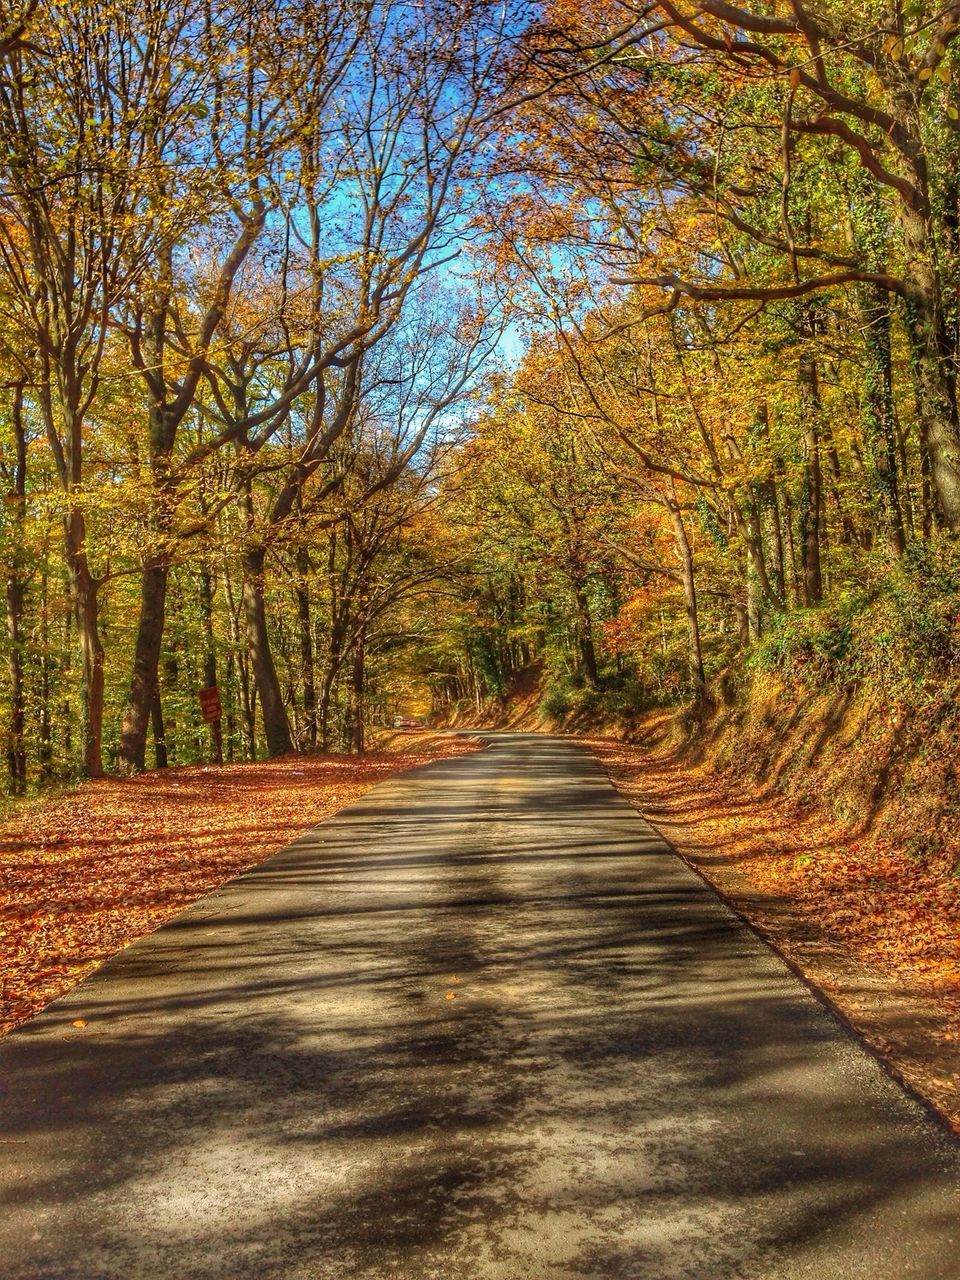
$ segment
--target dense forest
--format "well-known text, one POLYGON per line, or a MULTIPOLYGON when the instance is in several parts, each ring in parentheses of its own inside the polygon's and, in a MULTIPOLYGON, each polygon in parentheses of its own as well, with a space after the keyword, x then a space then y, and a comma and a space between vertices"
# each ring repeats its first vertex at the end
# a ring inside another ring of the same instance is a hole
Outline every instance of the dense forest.
POLYGON ((485 710, 534 669, 547 714, 621 714, 659 703, 704 709, 723 681, 761 670, 821 686, 868 682, 891 706, 906 698, 946 717, 960 673, 960 423, 956 387, 960 318, 960 115, 954 83, 960 3, 800 0, 517 4, 315 0, 52 0, 10 16, 0 40, 0 468, 4 490, 0 542, 7 597, 2 706, 9 791, 63 778, 207 759, 246 760, 310 749, 362 750, 371 730, 399 715, 485 710), (217 732, 203 722, 198 690, 219 687, 224 716, 217 732))

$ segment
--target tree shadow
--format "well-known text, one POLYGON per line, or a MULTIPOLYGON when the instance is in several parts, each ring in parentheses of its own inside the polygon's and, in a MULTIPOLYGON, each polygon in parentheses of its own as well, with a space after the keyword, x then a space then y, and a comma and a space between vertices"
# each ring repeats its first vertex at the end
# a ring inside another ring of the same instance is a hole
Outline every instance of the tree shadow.
POLYGON ((409 785, 390 783, 132 947, 0 1046, 2 1096, 0 1271, 7 1280, 201 1280, 456 1277, 824 1277, 909 1274, 935 1280, 960 1273, 944 1252, 960 1171, 956 1144, 941 1135, 764 947, 610 788, 597 766, 568 744, 510 738, 462 771, 442 761, 409 785))

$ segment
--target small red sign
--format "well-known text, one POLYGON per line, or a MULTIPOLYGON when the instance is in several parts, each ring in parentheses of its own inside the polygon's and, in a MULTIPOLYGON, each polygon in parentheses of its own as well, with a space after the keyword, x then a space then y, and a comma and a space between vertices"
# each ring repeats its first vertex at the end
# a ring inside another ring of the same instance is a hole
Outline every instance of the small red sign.
POLYGON ((219 691, 218 687, 214 685, 200 690, 198 695, 204 723, 212 723, 222 718, 222 710, 219 691))

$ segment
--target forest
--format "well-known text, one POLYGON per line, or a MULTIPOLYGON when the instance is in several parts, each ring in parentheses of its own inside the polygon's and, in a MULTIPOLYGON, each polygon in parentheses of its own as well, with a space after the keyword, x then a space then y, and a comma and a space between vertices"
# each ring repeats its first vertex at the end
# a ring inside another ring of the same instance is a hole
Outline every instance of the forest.
POLYGON ((0 0, 0 1056, 0 1274, 10 1280, 384 1277, 955 1277, 960 1117, 960 0, 0 0))
POLYGON ((960 667, 960 429, 956 385, 960 320, 960 116, 955 88, 960 2, 796 0, 514 3, 377 0, 45 0, 5 14, 0 75, 0 555, 7 594, 1 715, 10 795, 77 778, 208 760, 250 761, 310 750, 360 751, 394 717, 482 717, 533 671, 543 716, 622 718, 659 706, 702 717, 761 675, 819 690, 868 688, 896 729, 900 707, 945 733, 953 724, 960 667), (198 691, 218 687, 223 721, 205 724, 198 691))

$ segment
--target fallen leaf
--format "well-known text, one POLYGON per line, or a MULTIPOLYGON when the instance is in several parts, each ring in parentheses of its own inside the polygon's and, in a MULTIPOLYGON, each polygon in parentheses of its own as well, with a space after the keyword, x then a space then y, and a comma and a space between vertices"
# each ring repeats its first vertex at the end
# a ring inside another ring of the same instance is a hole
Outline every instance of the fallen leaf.
POLYGON ((477 749, 479 742, 424 734, 407 735, 402 747, 356 756, 317 755, 255 765, 185 766, 124 780, 110 778, 85 783, 65 795, 17 806, 0 828, 0 880, 4 885, 0 922, 0 1034, 24 1022, 113 955, 235 875, 281 849, 309 827, 331 816, 387 777, 435 759, 477 749))

